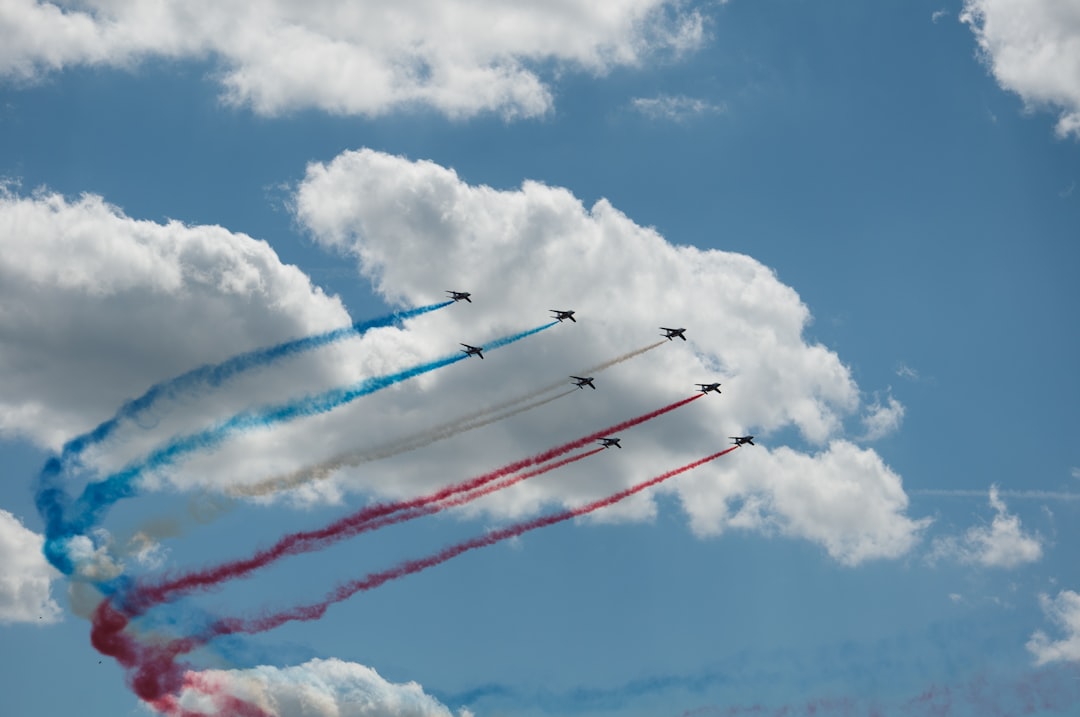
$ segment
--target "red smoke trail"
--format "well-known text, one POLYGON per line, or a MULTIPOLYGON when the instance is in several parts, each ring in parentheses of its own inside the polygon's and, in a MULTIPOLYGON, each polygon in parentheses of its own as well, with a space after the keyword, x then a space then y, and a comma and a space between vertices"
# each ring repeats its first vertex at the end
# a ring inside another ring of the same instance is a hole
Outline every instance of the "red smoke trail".
POLYGON ((545 463, 596 441, 600 438, 635 426, 672 411, 702 397, 700 393, 693 396, 502 467, 483 475, 449 486, 429 495, 406 501, 376 504, 340 519, 323 528, 286 535, 269 548, 259 550, 249 558, 224 563, 218 566, 191 573, 157 585, 140 586, 122 600, 124 613, 135 616, 177 594, 211 586, 226 580, 243 576, 285 556, 313 551, 370 529, 369 523, 401 511, 413 510, 460 493, 473 490, 493 481, 529 467, 545 463))
POLYGON ((292 621, 308 621, 320 618, 332 604, 344 601, 359 592, 371 590, 388 582, 441 564, 464 553, 574 518, 586 515, 619 502, 629 497, 735 450, 739 446, 732 446, 724 450, 665 473, 612 495, 577 508, 556 513, 512 525, 446 548, 435 554, 424 558, 407 561, 385 571, 371 574, 362 579, 340 585, 323 601, 251 620, 238 618, 224 619, 214 624, 201 636, 182 641, 181 649, 190 650, 189 643, 194 641, 200 644, 219 636, 238 633, 252 634, 270 630, 292 621))
POLYGON ((100 653, 114 657, 127 671, 127 682, 136 695, 159 711, 172 717, 212 717, 204 713, 183 708, 177 696, 182 688, 195 686, 213 699, 218 714, 233 717, 274 717, 255 705, 222 692, 207 681, 194 684, 187 664, 175 662, 178 656, 190 652, 202 643, 198 638, 187 638, 164 644, 142 643, 124 631, 129 621, 127 617, 115 609, 109 600, 104 600, 98 606, 93 616, 91 642, 100 653))
MULTIPOLYGON (((209 717, 202 713, 188 710, 180 705, 176 697, 181 686, 194 687, 213 697, 220 714, 242 717, 270 717, 257 707, 234 697, 208 691, 213 686, 206 682, 183 684, 185 666, 175 662, 176 657, 197 648, 204 641, 193 638, 178 640, 164 646, 141 643, 123 631, 129 623, 129 616, 121 612, 108 600, 103 600, 93 614, 92 643, 99 652, 113 657, 129 671, 131 688, 139 697, 160 711, 173 717, 209 717)), ((601 447, 559 460, 469 493, 396 513, 368 523, 362 530, 372 530, 413 519, 461 505, 498 490, 578 461, 605 450, 601 447)))
POLYGON ((482 497, 511 486, 529 478, 535 477, 599 453, 606 449, 601 447, 583 453, 574 455, 527 472, 512 476, 507 479, 495 482, 474 491, 390 515, 371 521, 363 529, 363 533, 439 512, 446 509, 463 505, 482 497))
MULTIPOLYGON (((404 562, 393 568, 338 586, 324 602, 296 608, 249 621, 237 618, 220 620, 200 635, 181 639, 162 645, 142 645, 124 631, 130 619, 114 607, 109 599, 102 601, 94 613, 91 640, 94 647, 103 654, 113 657, 129 671, 129 684, 139 697, 150 704, 170 705, 169 695, 179 694, 186 665, 176 662, 176 657, 190 652, 217 637, 229 634, 264 632, 291 621, 319 619, 330 605, 347 599, 358 592, 370 590, 392 580, 436 566, 466 552, 599 510, 731 452, 739 446, 731 447, 584 506, 519 523, 449 547, 429 557, 404 562)), ((561 465, 586 457, 602 449, 595 450, 566 459, 561 465)), ((238 713, 255 717, 258 713, 238 713)))
POLYGON ((275 717, 256 706, 227 693, 227 688, 223 680, 213 680, 203 673, 189 671, 184 674, 183 683, 184 688, 203 694, 212 700, 216 712, 209 714, 184 708, 175 694, 166 695, 154 702, 152 707, 172 717, 213 717, 217 715, 226 715, 230 717, 275 717))

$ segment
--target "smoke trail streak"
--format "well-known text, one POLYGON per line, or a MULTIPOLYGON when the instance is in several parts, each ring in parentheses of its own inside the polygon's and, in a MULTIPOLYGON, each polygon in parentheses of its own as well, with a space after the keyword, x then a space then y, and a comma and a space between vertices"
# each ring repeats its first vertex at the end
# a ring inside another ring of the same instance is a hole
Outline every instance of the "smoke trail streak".
POLYGON ((236 355, 216 364, 206 364, 180 375, 153 385, 140 396, 124 403, 112 417, 88 432, 72 438, 62 448, 60 459, 62 465, 91 446, 101 443, 114 433, 122 421, 132 419, 159 401, 194 389, 203 385, 214 389, 238 374, 288 357, 319 348, 356 335, 361 335, 371 329, 396 325, 407 319, 422 315, 450 305, 454 301, 446 301, 431 305, 400 311, 326 332, 288 341, 236 355))
POLYGON ((448 547, 428 557, 403 562, 392 568, 338 586, 322 601, 249 620, 232 618, 218 620, 199 634, 160 645, 141 644, 124 632, 130 619, 108 600, 102 601, 94 615, 91 642, 99 652, 115 658, 128 671, 132 688, 140 698, 152 704, 166 695, 178 693, 183 684, 184 664, 176 661, 179 656, 190 652, 216 638, 230 634, 263 632, 292 621, 305 621, 319 619, 331 605, 345 600, 359 592, 373 589, 385 583, 441 564, 461 554, 542 528, 595 512, 736 450, 736 445, 583 506, 518 523, 448 547))
POLYGON ((321 548, 362 531, 369 522, 403 511, 414 509, 480 488, 492 482, 532 466, 541 465, 596 441, 600 437, 635 426, 674 410, 704 396, 700 393, 688 398, 553 448, 536 455, 511 463, 482 475, 443 488, 428 495, 409 500, 371 505, 319 529, 287 534, 270 547, 259 551, 249 558, 229 562, 178 578, 162 585, 141 587, 126 597, 124 611, 131 615, 138 614, 151 605, 166 599, 169 593, 215 583, 253 571, 287 555, 293 555, 321 548))
MULTIPOLYGON (((229 490, 230 495, 240 497, 259 497, 294 488, 309 482, 324 480, 340 469, 394 456, 404 452, 420 448, 469 430, 476 429, 532 409, 573 392, 572 390, 554 397, 525 405, 518 410, 502 413, 488 420, 474 422, 479 419, 529 401, 566 385, 566 380, 560 380, 516 397, 453 419, 408 437, 380 446, 360 451, 341 454, 319 464, 302 468, 286 475, 274 477, 254 484, 235 487, 229 490)), ((578 372, 582 375, 591 375, 605 370, 667 343, 660 341, 631 351, 578 372)))
POLYGON ((234 487, 229 490, 229 495, 239 497, 259 497, 298 487, 307 483, 326 479, 342 468, 388 458, 427 446, 468 431, 483 427, 541 406, 574 393, 578 389, 571 389, 562 393, 535 401, 506 412, 464 423, 459 419, 402 439, 367 450, 340 455, 328 461, 254 484, 234 487))
MULTIPOLYGON (((79 499, 70 508, 74 516, 67 516, 66 496, 59 489, 51 488, 39 491, 36 501, 39 512, 46 520, 46 538, 44 552, 49 562, 62 572, 69 575, 74 571, 74 564, 66 553, 66 540, 87 530, 99 522, 106 510, 117 501, 135 495, 135 481, 147 471, 170 465, 183 456, 217 446, 234 433, 257 428, 264 428, 299 418, 325 413, 357 399, 403 381, 465 359, 467 354, 457 353, 392 374, 367 379, 347 388, 340 388, 289 402, 239 414, 204 431, 176 438, 141 461, 86 487, 79 499)), ((491 350, 502 347, 554 326, 557 322, 550 323, 495 340, 486 349, 491 350)))
MULTIPOLYGON (((389 458, 411 450, 415 450, 469 431, 477 429, 533 409, 574 393, 579 389, 573 388, 560 394, 522 405, 518 405, 566 385, 564 379, 510 399, 472 412, 406 437, 378 446, 359 451, 339 455, 317 465, 304 467, 291 473, 251 484, 231 487, 227 493, 233 497, 260 497, 328 478, 341 468, 389 458)), ((575 371, 580 375, 592 375, 603 371, 665 344, 668 341, 660 341, 625 353, 591 367, 575 371)), ((144 525, 139 532, 146 537, 159 537, 150 525, 144 525)), ((219 512, 225 506, 218 506, 219 512)))
MULTIPOLYGON (((190 503, 188 511, 198 523, 205 524, 235 506, 235 498, 264 496, 327 478, 337 469, 333 463, 328 462, 316 466, 306 467, 289 474, 251 485, 230 488, 227 497, 204 496, 208 503, 204 510, 201 504, 190 503), (197 515, 196 508, 202 509, 202 513, 197 515)), ((565 392, 519 407, 514 410, 462 425, 455 423, 443 424, 443 432, 433 435, 428 431, 363 452, 340 457, 344 464, 353 466, 388 458, 506 419, 575 393, 578 389, 571 389, 565 392)), ((128 545, 128 554, 133 554, 159 540, 179 536, 182 530, 178 521, 158 518, 144 523, 126 540, 119 541, 128 545)))
MULTIPOLYGON (((189 639, 201 644, 210 639, 224 635, 240 633, 252 634, 270 630, 292 621, 308 621, 321 618, 330 606, 348 599, 359 592, 371 590, 393 580, 439 565, 467 552, 525 534, 534 530, 584 516, 614 504, 681 474, 714 460, 735 450, 739 446, 732 446, 723 450, 635 485, 609 496, 581 506, 518 523, 448 547, 428 557, 406 561, 384 571, 370 574, 364 578, 339 585, 323 601, 248 620, 241 618, 229 618, 220 620, 199 636, 189 639)), ((179 641, 183 648, 187 641, 179 641)))

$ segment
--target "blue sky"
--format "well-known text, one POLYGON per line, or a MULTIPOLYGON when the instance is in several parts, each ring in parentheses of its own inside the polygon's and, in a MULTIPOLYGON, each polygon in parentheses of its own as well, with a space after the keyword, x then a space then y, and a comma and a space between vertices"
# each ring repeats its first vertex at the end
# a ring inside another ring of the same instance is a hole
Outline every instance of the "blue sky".
MULTIPOLYGON (((723 391, 621 433, 623 445, 454 510, 356 537, 149 611, 129 633, 140 641, 189 635, 213 616, 247 616, 318 600, 335 585, 495 529, 597 499, 722 449, 737 431, 759 440, 616 507, 476 551, 336 604, 322 619, 215 641, 191 657, 191 672, 272 714, 679 715, 791 714, 886 715, 1075 714, 1080 708, 1080 616, 1077 331, 1080 206, 1080 25, 1070 4, 974 0, 968 3, 619 3, 603 18, 569 2, 560 15, 538 2, 526 17, 468 2, 389 4, 381 21, 275 6, 243 19, 205 9, 154 18, 105 9, 81 27, 24 0, 0 24, 0 166, 8 186, 0 201, 0 466, 0 552, 9 580, 0 594, 5 714, 147 714, 121 666, 91 647, 87 614, 115 575, 150 580, 244 556, 290 531, 314 529, 376 501, 418 496, 687 397, 698 381, 723 381, 723 391), (40 555, 46 525, 33 500, 46 459, 153 384, 232 355, 437 301, 448 288, 473 291, 473 300, 163 400, 62 474, 71 495, 176 440, 242 413, 382 376, 545 323, 549 307, 577 309, 579 320, 406 381, 319 416, 246 432, 139 479, 137 496, 117 502, 86 537, 63 546, 79 569, 61 576, 40 555), (597 387, 433 443, 434 429, 659 340, 659 326, 687 326, 687 335, 597 373, 597 387), (302 489, 230 501, 229 492, 291 471, 305 477, 302 489), (366 457, 411 435, 410 449, 376 462, 366 457), (310 480, 310 468, 342 463, 328 479, 310 480)), ((230 713, 189 687, 180 700, 189 715, 230 713)))

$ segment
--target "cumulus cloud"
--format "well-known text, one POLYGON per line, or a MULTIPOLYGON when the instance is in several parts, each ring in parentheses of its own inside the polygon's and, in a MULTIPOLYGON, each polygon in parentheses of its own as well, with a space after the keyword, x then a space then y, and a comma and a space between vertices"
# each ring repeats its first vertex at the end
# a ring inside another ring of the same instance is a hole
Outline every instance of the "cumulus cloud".
POLYGON ((1027 643, 1027 649, 1034 654, 1038 666, 1057 661, 1080 661, 1080 593, 1069 590, 1062 590, 1053 598, 1045 594, 1040 594, 1040 604, 1045 615, 1065 634, 1060 640, 1053 640, 1041 630, 1035 632, 1027 643))
POLYGON ((45 560, 42 553, 43 537, 28 529, 10 512, 0 509, 0 565, 4 566, 0 574, 0 623, 22 622, 51 623, 58 621, 61 615, 60 607, 52 598, 50 592, 52 581, 61 576, 45 560))
POLYGON ((989 526, 973 526, 961 537, 952 536, 935 539, 929 558, 932 562, 941 559, 954 559, 964 563, 981 565, 987 567, 1013 568, 1023 564, 1038 561, 1042 556, 1042 542, 1040 536, 1025 533, 1018 516, 1009 514, 1006 505, 1000 496, 997 486, 991 486, 989 493, 989 502, 996 514, 989 526))
POLYGON ((1029 108, 1050 108, 1060 113, 1055 132, 1060 136, 1080 137, 1080 4, 1056 0, 966 0, 959 19, 970 26, 976 37, 981 54, 997 81, 1003 88, 1017 93, 1029 108))
POLYGON ((851 566, 869 559, 898 557, 910 551, 929 521, 903 518, 908 502, 900 477, 888 468, 876 453, 839 440, 831 443, 826 450, 812 456, 783 447, 770 451, 739 451, 738 460, 719 464, 714 471, 690 476, 684 481, 680 493, 696 534, 713 536, 732 529, 754 530, 808 540, 822 546, 832 558, 851 566))
POLYGON ((711 103, 701 99, 684 96, 672 96, 663 94, 653 98, 635 98, 631 100, 631 107, 637 112, 648 118, 680 122, 708 115, 722 113, 726 109, 724 105, 711 103))
MULTIPOLYGON (((47 191, 24 197, 5 190, 0 201, 0 433, 20 435, 51 448, 111 415, 117 406, 159 380, 248 349, 350 322, 339 300, 328 298, 295 267, 283 265, 268 244, 215 226, 187 226, 175 220, 164 224, 132 219, 97 196, 87 195, 72 201, 47 191)), ((167 417, 152 414, 147 421, 163 420, 162 433, 170 428, 167 417)), ((250 401, 250 392, 236 395, 236 401, 250 401)), ((205 412, 221 410, 219 405, 193 409, 205 412)))
POLYGON ((865 428, 864 440, 871 441, 879 439, 897 430, 901 424, 905 411, 905 407, 890 394, 886 399, 885 403, 881 403, 879 399, 875 398, 874 402, 866 408, 862 421, 865 428))
MULTIPOLYGON (((927 521, 910 518, 901 481, 874 451, 857 447, 842 436, 846 417, 896 415, 896 407, 864 406, 849 370, 835 353, 803 338, 810 311, 767 267, 744 255, 671 244, 654 230, 639 226, 603 199, 587 209, 567 190, 531 182, 507 191, 468 185, 444 167, 365 150, 310 166, 293 199, 297 219, 319 245, 356 258, 358 270, 392 306, 415 306, 442 300, 446 288, 472 291, 474 304, 463 303, 238 376, 220 387, 165 401, 81 458, 97 474, 122 467, 176 434, 190 433, 254 406, 289 400, 456 353, 461 342, 477 344, 545 323, 551 308, 577 309, 577 319, 515 344, 399 384, 327 413, 244 433, 143 478, 144 491, 167 485, 200 494, 261 482, 341 454, 384 445, 544 385, 569 383, 569 376, 633 350, 661 344, 596 376, 597 391, 577 391, 471 433, 345 470, 290 495, 301 501, 333 501, 354 490, 396 498, 424 493, 684 398, 701 382, 721 381, 724 389, 622 435, 624 446, 484 498, 465 510, 502 520, 534 514, 546 506, 576 506, 714 452, 733 435, 756 431, 760 441, 663 487, 680 498, 698 535, 742 529, 812 541, 845 565, 902 555, 917 541, 927 521), (816 448, 812 454, 768 446, 768 434, 791 427, 816 448), (663 341, 659 326, 686 327, 689 341, 663 341)), ((349 323, 338 300, 324 296, 295 267, 283 266, 267 244, 221 228, 134 220, 94 195, 72 200, 44 192, 30 197, 0 196, 0 331, 6 336, 0 351, 0 425, 52 447, 110 416, 117 405, 157 381, 241 351, 349 323)), ((102 531, 72 541, 80 569, 103 577, 119 571, 122 556, 151 568, 169 559, 154 543, 177 526, 141 525, 146 538, 118 546, 102 531)), ((649 520, 657 512, 653 496, 642 494, 599 515, 602 520, 649 520)))
POLYGON ((398 108, 424 104, 455 118, 493 110, 508 116, 538 116, 551 109, 552 93, 538 68, 554 66, 600 74, 619 66, 636 66, 660 51, 678 54, 698 47, 704 39, 704 17, 673 0, 572 0, 556 3, 539 0, 508 3, 477 0, 378 0, 360 3, 343 0, 239 2, 235 0, 167 0, 152 3, 87 0, 76 7, 37 0, 7 0, 0 8, 0 76, 25 80, 74 65, 132 66, 146 58, 215 59, 226 100, 269 115, 309 106, 337 114, 377 115, 398 108))
POLYGON ((428 694, 415 681, 401 684, 388 682, 370 667, 335 659, 316 659, 301 665, 283 668, 264 666, 243 670, 215 670, 188 674, 178 703, 195 713, 217 713, 225 696, 238 698, 276 717, 436 717, 451 717, 451 711, 428 694))
MULTIPOLYGON (((473 290, 473 305, 459 305, 423 325, 428 341, 445 346, 542 322, 549 307, 577 309, 579 323, 562 325, 490 359, 429 376, 425 387, 439 402, 417 400, 404 387, 391 404, 375 401, 367 408, 411 424, 431 422, 448 407, 481 405, 531 382, 547 383, 657 338, 659 325, 686 327, 690 342, 673 341, 597 377, 597 392, 582 392, 484 430, 482 465, 468 442, 444 443, 392 463, 396 479, 390 486, 359 470, 345 473, 341 484, 403 494, 429 489, 446 475, 445 466, 491 467, 681 398, 694 389, 693 382, 723 381, 723 395, 708 397, 624 436, 624 450, 591 458, 577 480, 552 474, 484 499, 479 508, 504 517, 529 514, 548 502, 574 506, 707 454, 752 426, 760 434, 793 425, 808 441, 828 447, 812 456, 787 449, 744 448, 670 487, 683 499, 696 530, 704 536, 735 526, 813 540, 846 564, 900 555, 911 548, 925 523, 905 516, 907 501, 899 478, 875 454, 839 439, 844 417, 860 410, 859 390, 838 355, 802 337, 811 315, 796 293, 766 267, 744 255, 671 244, 652 229, 639 226, 603 199, 588 209, 567 190, 531 182, 509 191, 469 185, 441 166, 364 150, 344 153, 328 164, 311 164, 295 198, 296 216, 320 245, 357 257, 359 270, 387 300, 418 304, 435 299, 444 288, 473 290)), ((651 497, 643 496, 605 515, 648 520, 656 510, 651 497)), ((323 443, 338 443, 337 428, 324 426, 323 443)))

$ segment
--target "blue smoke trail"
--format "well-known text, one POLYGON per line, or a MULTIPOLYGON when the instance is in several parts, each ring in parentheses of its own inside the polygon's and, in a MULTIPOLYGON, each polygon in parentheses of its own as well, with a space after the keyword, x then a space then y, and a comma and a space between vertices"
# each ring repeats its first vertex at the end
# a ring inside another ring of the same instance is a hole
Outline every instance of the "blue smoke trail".
POLYGON ((216 364, 206 364, 178 376, 155 384, 139 397, 125 402, 112 417, 88 432, 75 437, 63 446, 60 458, 61 466, 88 448, 105 440, 117 429, 123 420, 133 418, 163 398, 169 398, 203 385, 214 388, 240 373, 294 355, 316 349, 355 335, 360 335, 371 329, 399 324, 403 321, 451 305, 453 301, 444 302, 397 312, 330 331, 261 348, 237 355, 216 364))
MULTIPOLYGON (((170 465, 178 459, 197 451, 216 447, 232 434, 255 428, 264 428, 303 417, 325 413, 359 398, 414 377, 465 359, 467 354, 457 353, 392 374, 367 379, 347 388, 334 389, 320 394, 239 414, 200 432, 176 438, 139 461, 99 482, 89 484, 74 504, 53 482, 63 467, 58 458, 49 459, 42 471, 43 482, 34 501, 46 524, 46 538, 43 552, 50 563, 64 574, 73 574, 75 565, 67 553, 67 540, 86 532, 100 521, 105 513, 116 501, 136 495, 136 481, 143 473, 170 465)), ((484 350, 500 348, 554 326, 557 321, 490 342, 484 350)))

